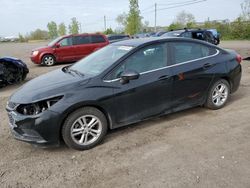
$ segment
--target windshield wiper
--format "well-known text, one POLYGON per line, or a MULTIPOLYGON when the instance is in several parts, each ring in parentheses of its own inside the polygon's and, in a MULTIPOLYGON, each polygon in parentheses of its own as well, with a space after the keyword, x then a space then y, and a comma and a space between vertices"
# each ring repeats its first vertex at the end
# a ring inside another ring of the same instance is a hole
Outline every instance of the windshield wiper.
POLYGON ((69 72, 73 72, 81 76, 84 76, 84 74, 77 70, 68 68, 68 69, 69 72))

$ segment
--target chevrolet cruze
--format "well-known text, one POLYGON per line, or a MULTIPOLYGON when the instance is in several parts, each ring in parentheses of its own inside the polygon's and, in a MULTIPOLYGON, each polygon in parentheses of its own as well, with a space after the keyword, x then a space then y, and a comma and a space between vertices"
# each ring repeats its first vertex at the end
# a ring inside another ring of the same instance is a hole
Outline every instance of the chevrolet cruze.
POLYGON ((215 110, 222 108, 227 102, 231 93, 238 89, 241 78, 241 57, 233 51, 223 49, 202 41, 182 38, 150 38, 142 39, 128 40, 108 45, 74 64, 41 76, 30 81, 11 96, 7 105, 7 109, 11 130, 15 138, 19 140, 42 146, 57 145, 63 140, 70 148, 81 150, 90 149, 102 141, 108 130, 145 120, 153 117, 160 116, 196 106, 203 106, 215 110))

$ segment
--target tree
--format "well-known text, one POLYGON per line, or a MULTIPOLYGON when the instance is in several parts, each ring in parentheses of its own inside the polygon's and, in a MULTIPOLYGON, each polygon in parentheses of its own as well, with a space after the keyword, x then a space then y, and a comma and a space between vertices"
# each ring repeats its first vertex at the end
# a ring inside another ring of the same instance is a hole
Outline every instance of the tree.
POLYGON ((49 36, 48 31, 43 30, 39 29, 35 29, 37 30, 31 32, 28 38, 31 40, 45 40, 49 39, 49 36))
POLYGON ((124 12, 123 13, 118 15, 116 19, 116 21, 119 25, 120 26, 125 28, 127 24, 127 19, 128 15, 124 12))
POLYGON ((28 38, 23 36, 23 35, 19 33, 19 42, 28 42, 28 38))
POLYGON ((49 36, 51 39, 56 38, 58 35, 57 28, 57 24, 53 21, 52 21, 47 24, 47 25, 49 36))
POLYGON ((105 35, 112 34, 116 33, 111 29, 113 28, 107 28, 106 32, 105 30, 104 33, 105 35))
POLYGON ((149 21, 144 21, 144 23, 142 25, 142 29, 144 33, 152 31, 149 29, 149 21))
POLYGON ((175 23, 170 24, 168 27, 168 29, 169 31, 174 30, 183 29, 183 25, 179 23, 173 22, 175 23))
POLYGON ((242 3, 241 4, 242 13, 241 16, 244 21, 250 21, 250 0, 246 0, 242 3))
POLYGON ((133 35, 139 32, 142 26, 142 21, 141 23, 142 17, 140 16, 139 3, 138 5, 138 0, 129 0, 130 5, 129 9, 130 7, 129 13, 126 20, 127 23, 126 24, 125 30, 127 34, 133 35))
POLYGON ((182 25, 182 27, 184 27, 193 26, 195 22, 195 18, 193 14, 185 12, 186 11, 183 11, 179 13, 176 17, 176 19, 175 23, 180 24, 178 25, 182 25))
POLYGON ((64 23, 60 23, 62 24, 59 24, 58 29, 58 34, 61 36, 66 35, 66 27, 64 23))
POLYGON ((69 26, 69 33, 72 34, 79 34, 79 23, 74 16, 71 20, 71 24, 69 26))

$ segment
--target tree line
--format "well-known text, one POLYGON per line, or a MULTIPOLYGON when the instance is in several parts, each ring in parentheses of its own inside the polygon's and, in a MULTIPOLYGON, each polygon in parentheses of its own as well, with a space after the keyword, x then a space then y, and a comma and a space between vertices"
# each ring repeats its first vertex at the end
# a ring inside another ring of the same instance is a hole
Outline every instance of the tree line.
MULTIPOLYGON (((162 27, 158 27, 158 30, 164 31, 168 31, 186 28, 204 28, 211 29, 209 28, 217 29, 221 35, 222 39, 226 40, 233 39, 250 39, 250 0, 245 0, 241 5, 241 9, 242 11, 238 18, 232 22, 226 21, 210 21, 208 20, 202 23, 197 23, 194 16, 190 13, 183 11, 178 14, 173 22, 168 26, 162 27)), ((122 32, 132 35, 137 33, 154 32, 154 27, 148 27, 148 21, 142 22, 143 18, 140 14, 140 8, 139 10, 138 0, 129 0, 130 4, 130 8, 128 13, 123 13, 117 16, 116 20, 122 28, 122 32)))
MULTIPOLYGON (((194 16, 190 13, 183 11, 176 15, 175 20, 169 26, 161 27, 157 27, 160 31, 164 30, 167 31, 180 29, 187 28, 210 28, 217 29, 220 33, 223 39, 250 39, 250 0, 245 0, 241 5, 242 12, 236 20, 232 22, 210 21, 208 20, 203 23, 197 23, 194 16)), ((117 16, 116 21, 119 25, 119 29, 114 32, 111 28, 106 29, 108 30, 101 32, 105 34, 124 33, 131 35, 139 33, 153 32, 154 28, 149 26, 149 21, 143 21, 140 10, 138 0, 129 0, 129 12, 127 13, 125 12, 117 16)), ((47 24, 47 30, 38 29, 30 33, 24 37, 23 35, 19 34, 20 41, 35 40, 42 40, 53 39, 59 36, 67 34, 78 34, 80 29, 80 24, 76 18, 72 18, 70 23, 68 29, 64 23, 57 24, 53 20, 47 24)))
POLYGON ((52 21, 47 24, 47 30, 36 29, 36 30, 31 32, 25 36, 21 34, 19 34, 19 41, 21 42, 25 42, 29 40, 44 40, 53 39, 59 36, 62 36, 68 34, 66 33, 73 34, 78 34, 80 31, 80 24, 74 16, 71 20, 71 22, 68 26, 68 29, 66 26, 63 22, 59 24, 55 23, 57 22, 52 21))

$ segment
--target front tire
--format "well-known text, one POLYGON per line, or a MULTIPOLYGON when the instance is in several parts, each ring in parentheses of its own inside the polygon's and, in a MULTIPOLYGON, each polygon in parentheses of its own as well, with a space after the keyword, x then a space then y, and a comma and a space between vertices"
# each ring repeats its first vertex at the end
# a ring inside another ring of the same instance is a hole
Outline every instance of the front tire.
POLYGON ((52 66, 56 63, 55 58, 53 55, 44 55, 42 59, 42 64, 48 66, 52 66))
POLYGON ((94 147, 102 141, 107 132, 107 121, 105 116, 102 112, 95 108, 89 107, 85 107, 80 109, 79 109, 69 115, 64 124, 62 128, 62 136, 64 141, 68 147, 78 150, 85 150, 90 149, 94 147))
POLYGON ((221 80, 216 81, 209 90, 208 96, 205 105, 207 108, 215 110, 222 108, 225 106, 228 100, 230 93, 230 87, 229 83, 225 80, 223 79, 219 79, 221 80))

